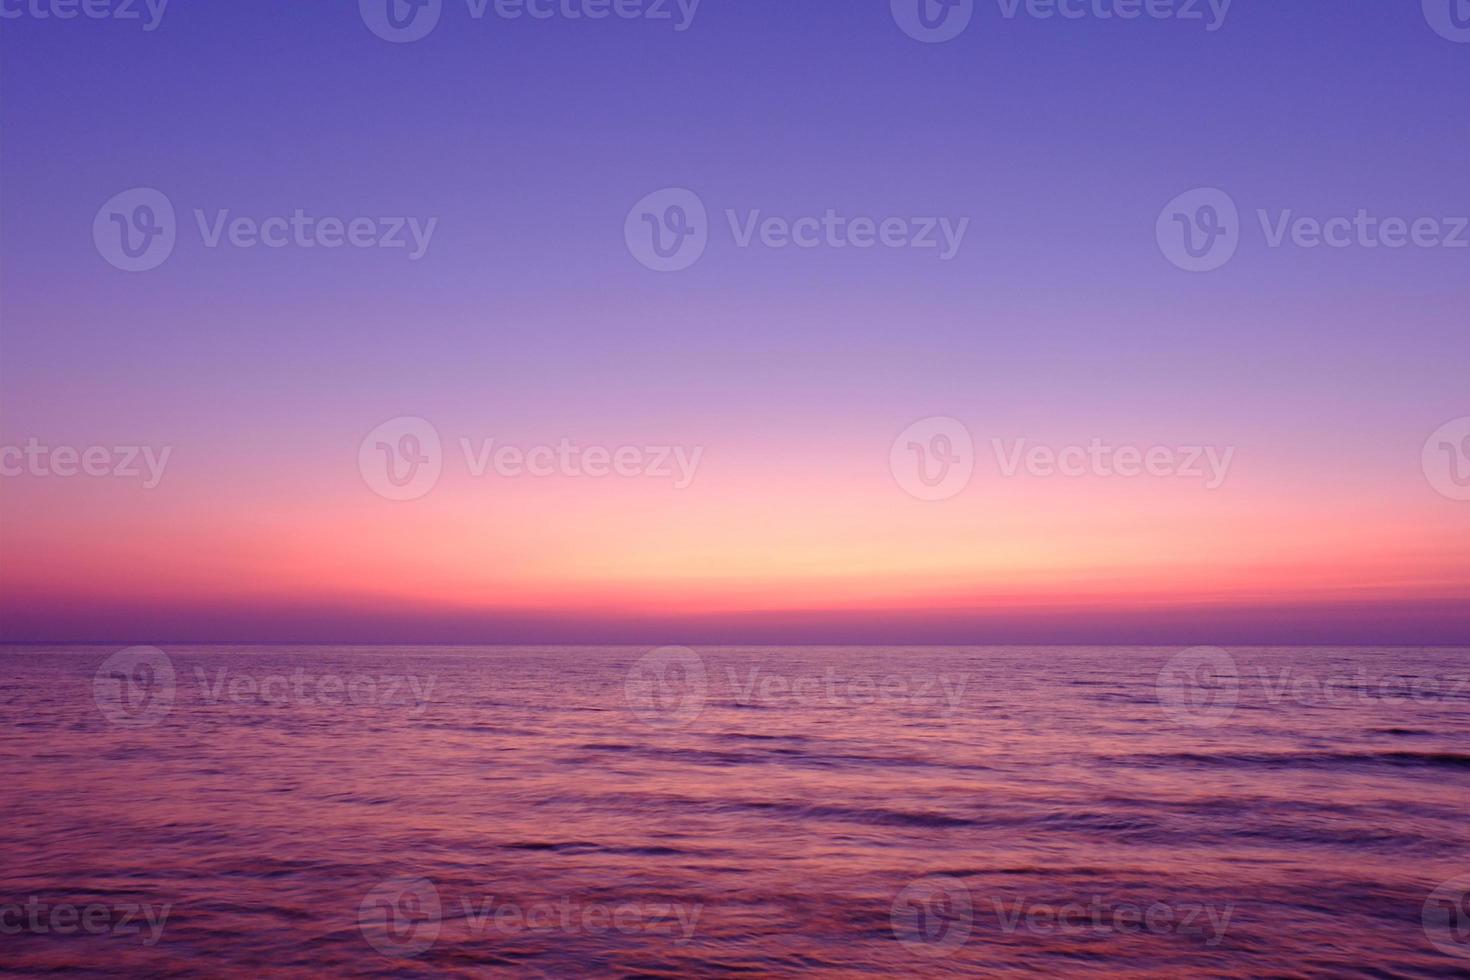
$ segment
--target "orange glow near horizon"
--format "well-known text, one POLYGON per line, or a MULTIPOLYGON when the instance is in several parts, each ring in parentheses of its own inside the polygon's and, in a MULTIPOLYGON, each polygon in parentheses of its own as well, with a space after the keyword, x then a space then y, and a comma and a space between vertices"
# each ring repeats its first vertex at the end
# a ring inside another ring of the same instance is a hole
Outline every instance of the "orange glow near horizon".
POLYGON ((1401 500, 1365 511, 1363 496, 1328 502, 1292 486, 1284 475, 1244 474, 1228 495, 1170 481, 983 479, 957 499, 929 504, 898 493, 885 470, 834 466, 831 473, 790 482, 712 466, 688 491, 627 481, 448 479, 424 500, 403 503, 380 500, 349 479, 314 484, 311 491, 286 492, 277 482, 206 488, 181 479, 123 502, 84 482, 31 485, 25 525, 0 517, 8 554, 27 556, 0 569, 0 582, 13 609, 80 595, 100 602, 247 609, 253 604, 434 613, 486 611, 656 618, 735 614, 952 613, 1149 610, 1224 605, 1272 608, 1302 603, 1433 601, 1470 596, 1470 579, 1450 512, 1412 486, 1378 488, 1401 500))

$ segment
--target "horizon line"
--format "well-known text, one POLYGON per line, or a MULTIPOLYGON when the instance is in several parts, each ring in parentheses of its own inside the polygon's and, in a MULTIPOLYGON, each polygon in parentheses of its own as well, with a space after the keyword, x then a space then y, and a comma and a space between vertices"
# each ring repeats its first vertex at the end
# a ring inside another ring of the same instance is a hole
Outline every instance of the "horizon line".
POLYGON ((1010 648, 1099 648, 1110 649, 1130 647, 1170 649, 1197 647, 1239 648, 1272 647, 1295 649, 1459 649, 1470 651, 1470 642, 1374 643, 1289 642, 1269 640, 1214 642, 1104 642, 1096 643, 1027 641, 1023 642, 814 642, 810 641, 790 642, 691 641, 679 642, 611 642, 603 643, 544 641, 496 642, 395 641, 387 642, 302 640, 217 640, 169 639, 144 641, 130 640, 0 640, 0 647, 58 647, 201 646, 447 648, 519 648, 540 646, 585 649, 616 647, 648 648, 679 647, 815 648, 820 647, 877 648, 905 647, 923 649, 954 647, 987 649, 1010 648))

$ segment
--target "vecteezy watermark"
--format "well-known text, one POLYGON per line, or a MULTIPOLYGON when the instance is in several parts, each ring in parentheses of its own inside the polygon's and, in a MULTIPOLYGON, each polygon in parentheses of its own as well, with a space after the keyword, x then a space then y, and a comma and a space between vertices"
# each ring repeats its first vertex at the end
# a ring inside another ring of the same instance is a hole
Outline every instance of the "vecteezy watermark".
MULTIPOLYGON (((1224 486, 1236 448, 1204 445, 1117 445, 1096 437, 1087 443, 1061 446, 1032 445, 1024 438, 1009 440, 993 438, 990 444, 999 476, 1009 479, 1024 475, 1035 478, 1064 478, 1133 479, 1141 477, 1198 480, 1207 491, 1224 486)), ((969 428, 954 418, 940 416, 917 421, 900 433, 889 449, 889 469, 898 485, 912 496, 925 501, 947 500, 963 492, 972 478, 977 458, 969 428)))
POLYGON ((1268 667, 1256 665, 1248 672, 1242 671, 1232 655, 1216 647, 1197 647, 1174 655, 1159 673, 1155 683, 1160 704, 1177 721, 1199 727, 1214 727, 1229 719, 1241 702, 1309 708, 1346 707, 1388 702, 1427 704, 1470 702, 1470 671, 1433 675, 1404 672, 1380 672, 1367 665, 1321 670, 1294 664, 1268 667))
POLYGON ((94 243, 100 255, 116 268, 130 272, 141 272, 156 268, 169 258, 175 247, 177 236, 176 215, 171 201, 160 191, 150 188, 135 188, 115 195, 101 207, 94 218, 93 231, 94 243))
POLYGON ((617 903, 589 902, 570 896, 534 901, 505 901, 492 894, 462 896, 455 902, 445 902, 433 880, 425 878, 396 878, 375 886, 362 901, 358 912, 359 929, 372 947, 386 956, 418 956, 432 947, 440 938, 443 921, 448 918, 462 924, 470 939, 489 937, 506 938, 524 935, 644 935, 670 937, 675 946, 684 946, 693 939, 704 904, 660 901, 636 901, 617 903))
MULTIPOLYGON (((556 443, 526 446, 498 443, 495 438, 470 439, 462 436, 459 441, 467 475, 478 480, 490 474, 506 479, 531 478, 605 479, 610 478, 666 480, 679 491, 692 485, 703 457, 703 447, 659 444, 621 445, 582 445, 564 437, 556 443)), ((443 449, 438 430, 424 418, 404 416, 384 422, 367 435, 358 448, 359 471, 369 488, 384 498, 397 501, 417 500, 434 489, 443 471, 443 449)))
POLYGON ((367 434, 360 445, 358 457, 359 472, 370 489, 380 496, 393 501, 408 501, 420 499, 433 490, 441 476, 443 465, 442 443, 437 429, 424 418, 404 416, 385 421, 367 434))
POLYGON ((554 445, 547 444, 524 447, 506 444, 496 445, 495 439, 481 439, 477 445, 462 437, 460 442, 469 475, 482 478, 490 469, 501 478, 539 478, 560 477, 602 479, 611 476, 630 479, 639 478, 671 480, 674 489, 687 489, 693 482, 703 455, 703 447, 668 445, 581 446, 563 438, 554 445))
POLYGON ((822 215, 791 218, 776 216, 763 217, 759 208, 741 213, 727 208, 725 215, 736 246, 745 249, 757 245, 770 249, 800 248, 869 249, 881 246, 888 249, 935 249, 940 261, 951 261, 958 255, 971 222, 969 217, 948 218, 943 216, 891 217, 844 216, 829 208, 822 215))
POLYGON ((758 666, 741 669, 725 667, 729 699, 742 706, 783 707, 848 707, 881 706, 911 708, 935 707, 943 717, 952 716, 960 707, 970 678, 969 674, 949 675, 864 674, 839 674, 835 667, 829 667, 820 673, 793 674, 770 671, 758 666))
MULTIPOLYGON (((736 248, 797 249, 899 249, 936 250, 941 261, 952 261, 960 251, 971 220, 967 217, 876 217, 843 215, 828 207, 822 214, 795 217, 765 216, 760 209, 725 209, 724 216, 736 248)), ((624 223, 624 240, 631 255, 646 268, 662 272, 680 271, 694 265, 706 251, 712 231, 706 207, 697 194, 685 188, 666 188, 643 197, 629 212, 624 223)))
POLYGON ((1156 676, 1156 695, 1162 707, 1177 722, 1203 728, 1216 727, 1225 723, 1234 713, 1240 697, 1240 673, 1234 657, 1224 650, 1216 647, 1196 647, 1174 654, 1156 676))
MULTIPOLYGON (((411 717, 422 717, 431 705, 436 676, 407 674, 320 673, 298 668, 290 672, 251 672, 225 666, 209 670, 197 665, 192 670, 198 685, 198 704, 211 707, 222 705, 278 707, 381 708, 407 708, 411 717)), ((93 698, 104 718, 117 726, 137 728, 155 725, 171 712, 177 700, 178 682, 174 663, 164 652, 152 646, 136 646, 110 655, 93 674, 93 698)))
POLYGON ((974 15, 975 0, 890 0, 892 16, 901 30, 913 39, 927 43, 941 43, 954 39, 967 29, 974 15))
POLYGON ((1011 21, 1022 14, 1032 19, 1047 20, 1057 18, 1068 20, 1135 20, 1139 19, 1168 20, 1202 24, 1207 32, 1214 32, 1223 27, 1234 0, 996 0, 1004 18, 1011 21))
POLYGON ((701 199, 694 192, 684 188, 668 188, 650 194, 635 204, 626 217, 624 231, 625 243, 635 259, 648 268, 660 272, 675 272, 687 269, 701 258, 708 245, 710 233, 707 211, 701 199))
POLYGON ((932 502, 950 499, 963 491, 972 479, 975 462, 974 444, 970 432, 963 423, 953 418, 940 416, 922 419, 905 428, 892 443, 889 459, 890 472, 900 488, 918 499, 932 502))
POLYGON ((143 946, 155 946, 160 939, 172 908, 172 904, 100 903, 49 902, 30 895, 25 903, 0 903, 0 935, 11 936, 23 934, 42 935, 77 935, 141 936, 143 946))
POLYGON ((1458 43, 1470 43, 1470 0, 1421 0, 1425 18, 1431 28, 1443 38, 1458 43))
POLYGON ((1410 218, 1377 216, 1360 207, 1353 216, 1336 216, 1323 219, 1296 215, 1290 208, 1272 213, 1260 208, 1256 213, 1268 247, 1278 249, 1288 244, 1302 249, 1331 248, 1397 249, 1406 247, 1463 249, 1470 248, 1470 217, 1422 217, 1410 218))
POLYGON ((167 715, 173 706, 176 690, 176 677, 172 660, 162 651, 152 646, 135 646, 117 652, 105 659, 95 672, 93 679, 94 702, 105 719, 115 725, 127 728, 140 728, 154 726, 167 715))
MULTIPOLYGON (((533 20, 596 21, 614 19, 671 23, 675 32, 685 32, 693 25, 701 0, 464 0, 470 20, 481 21, 490 15, 506 21, 533 20)), ((374 35, 393 43, 410 43, 428 36, 438 25, 442 17, 445 0, 359 0, 359 9, 363 22, 374 35)))
MULTIPOLYGON (((1176 903, 1157 901, 1145 903, 1116 901, 1100 895, 1094 895, 1086 902, 1037 902, 1025 897, 1013 898, 992 897, 988 900, 1001 929, 1006 935, 1022 932, 1037 936, 1134 934, 1177 935, 1201 937, 1205 946, 1217 947, 1224 938, 1234 911, 1234 903, 1227 903, 1223 907, 1197 902, 1176 903)), ((986 902, 979 905, 984 911, 986 902)))
POLYGON ((636 717, 655 728, 680 728, 692 724, 712 700, 744 707, 783 708, 861 708, 873 706, 935 711, 942 717, 954 716, 963 702, 970 675, 841 672, 830 666, 819 672, 773 670, 764 665, 726 666, 722 672, 711 672, 700 655, 687 647, 663 647, 648 652, 631 665, 624 680, 625 704, 636 717))
POLYGON ((1178 268, 1193 272, 1206 272, 1218 269, 1232 259, 1240 244, 1241 233, 1238 209, 1228 194, 1216 188, 1200 188, 1180 195, 1169 202, 1159 214, 1156 224, 1156 239, 1165 257, 1178 268))
POLYGON ((709 692, 708 676, 703 659, 691 648, 677 646, 665 646, 650 651, 639 658, 629 669, 624 682, 624 700, 633 714, 646 724, 660 728, 679 728, 692 724, 703 711, 709 692))
POLYGON ((132 445, 106 446, 97 445, 83 447, 42 445, 37 438, 31 436, 23 446, 17 445, 0 446, 0 477, 71 478, 76 476, 141 480, 143 489, 155 489, 161 482, 173 448, 132 445))
POLYGON ((1223 941, 1235 908, 1232 902, 1220 907, 1200 902, 1120 901, 1099 894, 1082 901, 1046 902, 1023 896, 991 896, 979 902, 962 880, 948 876, 928 876, 911 883, 900 892, 890 908, 891 932, 907 949, 928 957, 950 956, 967 943, 979 917, 993 914, 999 930, 1006 934, 1027 933, 1035 936, 1140 934, 1198 936, 1211 948, 1223 941))
POLYGON ((302 667, 288 673, 251 673, 220 667, 211 672, 196 665, 194 672, 199 688, 200 703, 212 706, 223 703, 237 706, 393 708, 407 707, 412 718, 422 717, 428 710, 437 678, 431 674, 421 677, 413 674, 309 673, 302 667))
MULTIPOLYGON (((1256 215, 1266 246, 1275 251, 1289 246, 1304 249, 1399 249, 1409 247, 1424 249, 1470 249, 1470 217, 1384 217, 1359 207, 1354 214, 1321 218, 1297 215, 1291 208, 1272 211, 1257 208, 1256 215)), ((1177 196, 1160 212, 1156 224, 1156 239, 1163 254, 1175 267, 1193 272, 1208 272, 1222 267, 1234 257, 1242 241, 1244 229, 1235 200, 1218 188, 1200 188, 1177 196)))
POLYGON ((1443 496, 1455 501, 1470 501, 1470 417, 1461 417, 1445 423, 1428 438, 1423 448, 1421 461, 1424 474, 1432 488, 1443 496))
POLYGON ((439 935, 442 918, 442 904, 436 885, 427 878, 400 877, 381 882, 367 893, 360 904, 358 912, 359 930, 372 947, 385 956, 417 956, 431 948, 439 935))
POLYGON ((993 438, 991 442, 1002 475, 1010 479, 1021 473, 1040 478, 1059 476, 1070 478, 1086 477, 1131 479, 1143 476, 1159 478, 1178 478, 1203 481, 1204 489, 1215 490, 1224 485, 1236 448, 1195 445, 1138 447, 1129 445, 1115 446, 1094 437, 1086 446, 1074 445, 1055 448, 1042 445, 1028 446, 1026 439, 1016 439, 1008 448, 1003 440, 993 438))
MULTIPOLYGON (((1214 32, 1223 27, 1234 0, 995 0, 1001 17, 1009 21, 1024 17, 1037 20, 1175 20, 1185 23, 1201 23, 1207 32, 1214 32)), ((928 43, 942 43, 956 38, 969 27, 975 11, 975 0, 889 0, 894 20, 905 33, 916 40, 928 43)))
POLYGON ((1446 955, 1470 960, 1470 874, 1441 883, 1427 898, 1422 910, 1422 924, 1426 936, 1435 948, 1446 955))
POLYGON ((973 925, 973 907, 969 890, 960 879, 947 876, 928 876, 908 884, 894 900, 890 909, 890 927, 895 938, 911 951, 932 958, 950 955, 966 943, 973 925))
POLYGON ((80 18, 95 20, 138 21, 144 32, 152 32, 161 25, 169 0, 0 0, 0 19, 13 20, 25 19, 40 20, 72 20, 80 18))
MULTIPOLYGON (((233 215, 230 209, 195 209, 191 213, 204 248, 335 249, 339 248, 405 250, 409 261, 418 261, 428 252, 439 218, 421 219, 413 216, 367 217, 318 216, 298 207, 287 214, 262 217, 233 215)), ((175 210, 168 197, 154 188, 134 188, 114 196, 99 209, 93 221, 93 240, 99 254, 112 266, 127 272, 149 271, 163 264, 173 253, 180 232, 175 210)))
POLYGON ((1290 704, 1301 707, 1359 705, 1374 702, 1399 701, 1425 704, 1450 701, 1470 701, 1470 672, 1445 675, 1423 675, 1400 672, 1386 674, 1374 673, 1365 665, 1350 671, 1339 670, 1322 674, 1292 665, 1271 669, 1257 666, 1254 671, 1262 699, 1271 705, 1290 704))

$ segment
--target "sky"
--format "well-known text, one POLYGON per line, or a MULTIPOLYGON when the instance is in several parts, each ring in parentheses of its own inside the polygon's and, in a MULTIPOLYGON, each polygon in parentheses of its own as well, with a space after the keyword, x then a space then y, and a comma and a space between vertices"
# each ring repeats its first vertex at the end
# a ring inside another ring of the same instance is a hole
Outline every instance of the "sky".
POLYGON ((421 9, 390 0, 166 4, 89 0, 96 17, 62 18, 67 0, 2 0, 0 23, 0 640, 81 642, 1470 643, 1470 193, 1470 133, 1457 97, 1470 81, 1470 10, 1441 0, 1394 4, 1069 0, 1062 6, 979 0, 952 10, 916 0, 614 0, 596 20, 597 0, 444 0, 421 9))

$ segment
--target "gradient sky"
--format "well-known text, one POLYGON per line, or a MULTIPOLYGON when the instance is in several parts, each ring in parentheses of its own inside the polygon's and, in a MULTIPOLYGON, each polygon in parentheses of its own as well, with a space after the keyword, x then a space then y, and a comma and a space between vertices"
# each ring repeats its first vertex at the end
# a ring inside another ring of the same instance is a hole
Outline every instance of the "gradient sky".
POLYGON ((982 0, 967 32, 945 44, 921 44, 898 30, 886 0, 704 0, 689 31, 656 21, 476 20, 455 0, 423 41, 392 45, 368 31, 354 2, 175 3, 154 32, 116 20, 0 19, 0 444, 171 446, 163 483, 25 475, 0 478, 0 639, 36 641, 297 641, 1470 643, 1470 505, 1435 493, 1419 463, 1429 433, 1470 411, 1470 249, 1270 249, 1254 211, 1414 217, 1470 215, 1470 131, 1464 124, 1470 48, 1431 31, 1419 4, 1236 1, 1220 31, 1176 20, 1010 19, 982 0), (1235 446, 1228 482, 1212 492, 1189 480, 1002 477, 988 444, 1025 437, 1035 443, 1235 446), (725 208, 776 215, 947 216, 972 220, 962 251, 949 263, 927 250, 738 249, 725 226, 725 208), (458 438, 519 444, 701 445, 702 465, 688 490, 651 480, 469 477, 458 438), (191 209, 236 215, 437 216, 430 251, 204 248, 191 209), (953 500, 916 501, 889 474, 889 448, 901 429, 929 415, 962 419, 982 449, 971 485, 953 500), (640 197, 667 186, 693 189, 710 209, 713 239, 697 265, 670 275, 645 270, 624 247, 623 220, 640 197), (1169 199, 1198 186, 1226 189, 1245 218, 1239 254, 1218 272, 1187 274, 1161 256, 1154 222, 1169 199), (356 465, 359 443, 394 416, 427 417, 446 440, 444 477, 422 501, 389 502, 370 491, 356 465), (100 258, 90 231, 103 202, 134 186, 161 189, 180 212, 178 248, 160 269, 126 274, 100 258))

